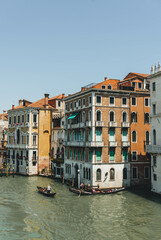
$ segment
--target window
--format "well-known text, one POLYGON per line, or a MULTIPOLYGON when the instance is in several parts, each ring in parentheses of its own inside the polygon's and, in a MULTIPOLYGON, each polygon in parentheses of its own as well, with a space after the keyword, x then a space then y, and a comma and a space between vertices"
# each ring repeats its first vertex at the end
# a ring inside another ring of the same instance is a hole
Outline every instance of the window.
POLYGON ((89 176, 88 180, 91 180, 91 171, 89 167, 89 176))
POLYGON ((9 117, 9 124, 11 124, 11 117, 9 117))
POLYGON ((132 112, 131 115, 131 122, 134 122, 132 123, 137 122, 137 113, 136 112, 132 112))
POLYGON ((70 159, 72 159, 72 152, 71 148, 69 152, 70 156, 70 159))
POLYGON ((101 130, 96 130, 96 141, 102 141, 102 134, 101 130))
POLYGON ((125 106, 127 105, 127 98, 123 97, 122 100, 122 105, 125 106))
POLYGON ((81 107, 81 100, 78 101, 78 106, 81 107))
POLYGON ((96 159, 97 161, 101 161, 101 151, 96 151, 96 159))
POLYGON ((110 150, 109 153, 109 159, 110 161, 114 161, 115 159, 115 150, 110 150))
POLYGON ((33 122, 36 123, 37 121, 37 114, 33 114, 33 122))
POLYGON ((150 122, 149 113, 144 113, 144 123, 149 123, 150 122))
POLYGON ((125 128, 125 130, 122 130, 122 140, 123 142, 127 142, 128 138, 127 140, 128 132, 125 128))
POLYGON ((16 122, 16 116, 14 116, 14 125, 16 122))
POLYGON ((137 153, 138 152, 134 151, 132 153, 132 160, 135 161, 137 160, 137 153))
POLYGON ((92 153, 93 152, 89 151, 89 160, 91 163, 92 159, 92 153))
POLYGON ((132 134, 132 142, 137 142, 137 136, 136 131, 133 131, 132 134))
POLYGON ((115 178, 115 172, 114 168, 111 168, 110 171, 110 180, 114 180, 115 178))
POLYGON ((153 145, 156 145, 156 130, 154 128, 153 133, 153 145))
POLYGON ((26 141, 27 145, 29 145, 29 135, 27 135, 26 138, 27 138, 26 141))
POLYGON ((90 129, 89 131, 88 140, 91 141, 92 141, 92 130, 90 129))
POLYGON ((128 153, 127 149, 123 149, 122 155, 123 159, 124 162, 125 160, 125 163, 128 159, 128 153))
POLYGON ((115 141, 115 131, 113 130, 109 130, 109 141, 111 142, 115 141))
POLYGON ((88 120, 91 121, 92 119, 92 113, 90 109, 88 115, 88 120))
POLYGON ((70 104, 70 110, 72 110, 72 101, 70 104))
POLYGON ((132 177, 133 179, 137 179, 138 177, 138 168, 137 167, 133 167, 132 170, 132 177))
POLYGON ((110 90, 112 89, 112 86, 110 85, 109 84, 107 88, 110 90))
POLYGON ((150 141, 149 135, 150 137, 149 131, 146 131, 145 137, 146 139, 146 145, 149 145, 149 139, 150 141))
POLYGON ((101 181, 101 169, 97 169, 96 174, 96 179, 97 181, 101 181))
POLYGON ((132 82, 132 87, 136 88, 134 87, 136 87, 136 83, 134 82, 132 82))
POLYGON ((96 102, 97 104, 101 104, 102 100, 101 96, 96 96, 96 102))
POLYGON ((76 102, 74 102, 74 108, 76 108, 76 102))
POLYGON ((36 135, 33 135, 33 145, 36 145, 36 135))
POLYGON ((142 83, 139 82, 138 84, 138 88, 141 89, 142 89, 142 83))
POLYGON ((157 175, 155 174, 153 174, 153 180, 156 181, 157 181, 157 175))
POLYGON ((24 123, 24 115, 22 115, 22 123, 24 123))
POLYGON ((62 106, 61 105, 61 101, 59 99, 58 101, 58 107, 62 106))
POLYGON ((89 100, 89 104, 92 104, 92 97, 90 95, 89 100))
POLYGON ((104 85, 102 85, 102 89, 106 89, 106 86, 104 85))
POLYGON ((66 112, 68 109, 68 105, 66 103, 65 108, 66 112))
POLYGON ((114 97, 110 97, 109 101, 110 105, 114 106, 115 104, 115 98, 114 97))
POLYGON ((83 110, 82 117, 82 122, 85 123, 85 112, 83 110))
POLYGON ((101 121, 101 111, 99 109, 96 113, 96 121, 101 121))
POLYGON ((132 106, 136 106, 136 97, 132 97, 132 106))
POLYGON ((24 140, 23 142, 24 138, 23 135, 22 137, 21 135, 21 143, 24 144, 24 140))
POLYGON ((28 123, 30 119, 30 115, 28 114, 27 114, 27 121, 28 123))
POLYGON ((85 150, 83 150, 82 159, 84 162, 85 160, 85 150))
POLYGON ((144 179, 149 179, 149 171, 150 173, 149 168, 148 166, 146 167, 144 167, 144 179))
POLYGON ((124 168, 123 171, 123 179, 126 180, 127 178, 127 168, 124 168))
POLYGON ((78 153, 78 160, 82 159, 81 158, 81 150, 79 148, 78 153))
POLYGON ((20 123, 20 116, 18 116, 18 123, 20 123))
POLYGON ((152 91, 156 91, 156 83, 154 81, 152 84, 152 91))
POLYGON ((112 111, 110 111, 110 122, 114 122, 115 120, 114 112, 112 111))
POLYGON ((83 100, 83 106, 85 106, 85 97, 83 100))
POLYGON ((152 104, 152 107, 153 115, 156 115, 156 104, 152 104))
POLYGON ((157 157, 155 156, 153 156, 153 166, 156 167, 157 165, 157 157))
POLYGON ((125 112, 123 112, 122 116, 122 120, 123 122, 127 122, 127 113, 125 112))
POLYGON ((145 98, 145 106, 150 106, 150 98, 145 98))

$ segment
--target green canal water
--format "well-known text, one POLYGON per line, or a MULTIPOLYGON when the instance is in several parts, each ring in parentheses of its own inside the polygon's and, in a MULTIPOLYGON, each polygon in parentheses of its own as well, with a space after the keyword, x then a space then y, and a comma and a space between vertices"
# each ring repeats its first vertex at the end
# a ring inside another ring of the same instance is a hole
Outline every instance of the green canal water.
POLYGON ((161 239, 161 200, 155 197, 145 198, 127 191, 121 192, 117 194, 110 195, 90 196, 82 196, 80 197, 68 191, 68 187, 51 179, 39 177, 29 177, 15 176, 15 179, 11 176, 7 178, 5 177, 0 178, 0 184, 1 188, 0 197, 0 240, 33 240, 37 239, 52 240, 96 240, 100 239, 113 240, 157 240, 161 239), (38 193, 36 187, 38 185, 45 186, 49 183, 54 188, 57 193, 55 198, 48 198, 38 193))

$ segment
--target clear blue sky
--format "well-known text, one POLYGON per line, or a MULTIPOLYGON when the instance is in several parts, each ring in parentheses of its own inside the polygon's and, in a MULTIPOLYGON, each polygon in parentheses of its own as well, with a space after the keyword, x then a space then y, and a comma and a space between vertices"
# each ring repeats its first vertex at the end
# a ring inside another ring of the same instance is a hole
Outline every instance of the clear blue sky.
POLYGON ((161 33, 160 29, 161 19, 161 0, 52 0, 0 0, 0 80, 1 84, 0 103, 0 112, 10 109, 12 104, 18 105, 18 99, 27 99, 33 101, 42 98, 44 93, 49 93, 51 97, 55 95, 63 93, 67 94, 79 91, 81 87, 90 83, 103 81, 104 77, 122 79, 130 72, 149 73, 151 65, 161 61, 161 33))

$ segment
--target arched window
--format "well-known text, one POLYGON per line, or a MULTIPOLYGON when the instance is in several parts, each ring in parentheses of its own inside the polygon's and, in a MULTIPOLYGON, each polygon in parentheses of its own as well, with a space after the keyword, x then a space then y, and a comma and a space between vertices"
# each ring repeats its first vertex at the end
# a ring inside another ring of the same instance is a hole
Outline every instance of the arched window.
POLYGON ((97 181, 101 180, 101 169, 97 169, 96 174, 96 179, 97 181))
POLYGON ((18 128, 17 133, 17 144, 21 143, 20 142, 20 130, 18 128))
POLYGON ((91 109, 88 114, 90 114, 88 116, 88 120, 91 121, 92 120, 92 116, 91 109))
POLYGON ((124 168, 123 171, 123 179, 127 179, 127 168, 124 168))
POLYGON ((144 123, 149 123, 150 122, 149 113, 145 113, 144 116, 144 123))
POLYGON ((150 141, 149 136, 149 131, 146 131, 146 144, 149 145, 149 139, 150 141))
POLYGON ((133 131, 132 134, 132 142, 137 142, 137 136, 136 131, 133 131))
POLYGON ((137 113, 136 112, 132 112, 131 115, 131 122, 137 122, 137 113))
POLYGON ((82 117, 82 122, 85 123, 85 112, 83 110, 82 117))
POLYGON ((110 122, 114 122, 115 118, 114 113, 113 111, 110 111, 110 122))
POLYGON ((153 145, 156 145, 156 130, 154 128, 153 133, 153 145))
POLYGON ((122 116, 122 120, 123 122, 127 122, 127 113, 125 112, 123 112, 122 116))
POLYGON ((101 121, 101 111, 99 109, 96 114, 96 121, 101 121))
POLYGON ((114 168, 111 168, 110 171, 110 180, 114 180, 115 178, 115 172, 114 168))

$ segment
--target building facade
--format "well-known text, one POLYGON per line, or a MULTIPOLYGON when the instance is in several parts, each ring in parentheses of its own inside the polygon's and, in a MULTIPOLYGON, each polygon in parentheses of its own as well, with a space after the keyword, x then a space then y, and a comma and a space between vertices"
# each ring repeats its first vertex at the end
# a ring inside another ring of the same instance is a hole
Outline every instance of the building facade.
MULTIPOLYGON (((149 110, 144 108, 144 104, 145 98, 149 98, 149 91, 144 89, 143 78, 141 79, 142 87, 138 92, 133 85, 131 86, 133 81, 131 76, 127 76, 126 81, 129 77, 130 82, 126 83, 125 79, 121 82, 115 79, 107 79, 99 84, 91 85, 82 88, 80 92, 66 97, 65 102, 65 139, 64 143, 65 149, 65 178, 71 180, 73 177, 77 186, 82 182, 92 185, 98 185, 102 188, 120 187, 125 186, 130 186, 131 182, 131 175, 133 170, 133 176, 132 180, 138 180, 139 174, 135 170, 139 168, 140 174, 143 168, 139 165, 145 165, 145 159, 140 158, 141 154, 145 158, 145 135, 142 134, 150 127, 144 123, 144 112, 149 110), (132 115, 133 111, 138 112, 138 121, 133 121, 132 115), (138 101, 138 106, 132 104, 134 100, 133 98, 138 101), (139 108, 141 103, 143 108, 139 108), (143 114, 139 112, 143 110, 143 114)), ((146 164, 149 164, 149 160, 146 160, 146 164)))
POLYGON ((13 105, 11 110, 8 111, 8 142, 6 146, 7 148, 7 162, 10 166, 16 173, 27 175, 36 175, 45 171, 49 170, 51 164, 50 162, 51 140, 51 133, 52 111, 55 109, 48 103, 48 94, 45 94, 44 98, 32 103, 26 100, 19 100, 19 106, 15 107, 13 105))
POLYGON ((158 194, 161 194, 161 126, 160 128, 161 120, 161 97, 160 93, 161 85, 161 68, 159 64, 158 66, 152 67, 151 71, 151 75, 147 78, 150 82, 150 87, 151 107, 151 114, 150 112, 151 120, 151 140, 152 140, 150 145, 146 147, 147 153, 151 153, 151 191, 158 194))
POLYGON ((7 139, 8 123, 8 115, 5 110, 4 112, 3 110, 3 114, 0 114, 0 166, 1 166, 6 163, 7 153, 6 149, 7 139))

